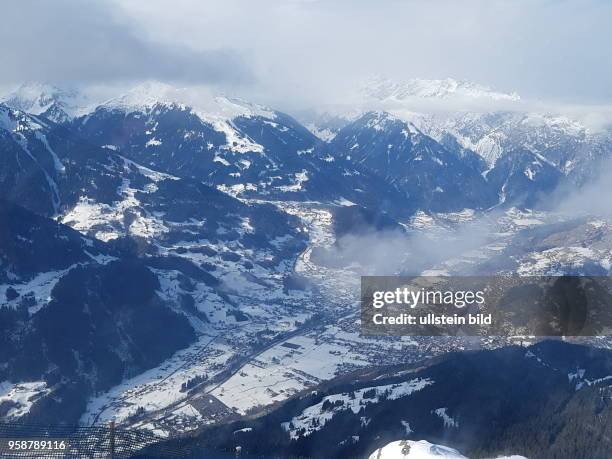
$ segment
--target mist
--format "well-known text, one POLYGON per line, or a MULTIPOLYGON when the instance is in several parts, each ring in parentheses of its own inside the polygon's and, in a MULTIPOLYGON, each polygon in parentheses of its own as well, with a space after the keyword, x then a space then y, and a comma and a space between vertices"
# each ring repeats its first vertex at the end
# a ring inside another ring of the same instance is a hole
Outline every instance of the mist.
MULTIPOLYGON (((338 237, 334 246, 318 260, 324 264, 351 269, 361 275, 383 276, 388 275, 447 275, 446 271, 439 268, 440 263, 457 258, 478 249, 499 238, 497 220, 505 214, 506 209, 500 207, 478 214, 474 218, 443 229, 437 227, 430 231, 422 231, 393 229, 389 230, 373 230, 345 234, 338 237)), ((558 188, 542 199, 534 209, 543 211, 551 217, 551 222, 581 218, 612 218, 612 157, 606 157, 596 162, 591 174, 579 182, 569 179, 562 182, 558 188)))
POLYGON ((456 78, 487 85, 503 92, 517 91, 525 100, 571 105, 611 104, 612 52, 612 31, 608 25, 612 4, 601 0, 565 1, 442 0, 434 2, 422 0, 373 2, 340 0, 330 1, 309 0, 261 1, 233 0, 215 1, 177 0, 170 5, 162 0, 75 1, 11 0, 3 4, 3 26, 0 30, 0 53, 3 69, 0 86, 13 86, 25 81, 49 81, 54 83, 113 84, 154 79, 180 84, 213 85, 221 91, 288 111, 347 101, 353 88, 366 77, 379 74, 400 81, 410 78, 456 78))
POLYGON ((501 214, 502 210, 495 210, 486 214, 480 215, 469 221, 460 222, 449 228, 424 231, 393 229, 344 234, 338 237, 334 246, 327 250, 314 254, 314 261, 328 266, 348 268, 362 275, 384 276, 389 275, 422 275, 423 273, 444 275, 444 271, 437 271, 437 264, 479 248, 491 241, 494 229, 494 223, 501 214))
POLYGON ((203 83, 227 87, 248 82, 253 76, 244 56, 237 50, 226 48, 212 48, 196 50, 170 42, 163 42, 135 27, 121 10, 113 7, 112 3, 99 0, 84 2, 77 0, 60 0, 49 2, 42 0, 10 0, 3 3, 2 12, 3 25, 0 29, 0 53, 3 71, 0 77, 0 85, 9 86, 31 81, 73 86, 115 85, 122 82, 132 82, 151 79, 190 83, 203 83))
POLYGON ((566 183, 561 186, 554 192, 550 198, 552 211, 570 218, 575 217, 593 216, 612 217, 612 182, 609 177, 612 177, 612 158, 604 158, 597 163, 596 172, 593 177, 589 177, 585 184, 566 183))

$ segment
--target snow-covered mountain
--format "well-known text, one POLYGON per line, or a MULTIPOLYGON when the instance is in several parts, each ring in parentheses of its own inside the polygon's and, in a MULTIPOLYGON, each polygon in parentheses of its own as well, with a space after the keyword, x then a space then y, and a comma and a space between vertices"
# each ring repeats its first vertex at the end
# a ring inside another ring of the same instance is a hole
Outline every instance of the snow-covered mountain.
POLYGON ((195 333, 187 318, 164 303, 159 294, 159 279, 142 260, 123 258, 117 250, 54 221, 32 213, 14 204, 0 200, 0 261, 1 335, 0 412, 4 420, 28 419, 49 423, 74 423, 78 418, 90 393, 118 384, 126 373, 143 371, 164 361, 176 351, 195 341, 195 333), (142 322, 147 322, 149 333, 142 333, 142 322))
MULTIPOLYGON (((576 150, 589 148, 584 141, 578 146, 567 138, 566 153, 578 156, 583 167, 569 171, 564 160, 562 166, 545 156, 564 155, 545 141, 529 149, 523 144, 511 144, 494 164, 487 163, 485 157, 470 148, 471 145, 451 130, 433 130, 431 118, 429 124, 421 119, 411 121, 389 112, 366 112, 366 113, 340 130, 333 139, 321 147, 321 151, 328 151, 331 155, 345 159, 392 184, 406 194, 408 200, 421 210, 438 212, 459 211, 465 208, 485 209, 500 205, 507 206, 534 207, 565 181, 575 183, 571 179, 580 169, 583 182, 587 176, 594 176, 596 171, 594 164, 601 156, 605 156, 608 150, 598 147, 597 152, 590 155, 576 150)), ((524 135, 537 135, 529 130, 524 135)))
MULTIPOLYGON (((372 159, 376 157, 380 164, 374 167, 374 172, 395 167, 389 159, 399 155, 405 161, 410 161, 411 154, 403 151, 397 140, 382 146, 382 139, 390 135, 385 129, 394 130, 391 125, 378 123, 375 138, 368 133, 373 124, 360 121, 368 118, 370 113, 378 113, 404 124, 405 132, 420 132, 460 158, 463 166, 480 175, 482 180, 474 177, 461 192, 465 193, 478 188, 476 194, 484 200, 475 205, 473 198, 465 207, 485 207, 493 205, 532 207, 541 204, 547 195, 560 186, 579 186, 597 177, 601 164, 612 159, 612 134, 609 130, 592 128, 566 114, 550 112, 531 112, 516 94, 500 93, 479 85, 451 80, 410 80, 408 84, 375 77, 362 86, 352 105, 304 114, 303 118, 313 133, 322 133, 326 144, 339 151, 339 156, 357 158, 356 163, 364 159, 358 154, 348 155, 349 148, 368 150, 369 157, 366 163, 372 166, 372 159), (356 129, 363 130, 362 142, 347 143, 346 133, 351 132, 349 140, 360 136, 356 129), (475 105, 471 102, 483 99, 487 104, 475 105), (492 204, 489 192, 495 196, 492 204), (483 179, 487 186, 482 188, 483 179)), ((433 183, 424 185, 430 192, 446 188, 433 183)), ((454 191, 448 195, 456 196, 454 191)))
POLYGON ((449 353, 439 358, 405 365, 383 365, 376 368, 365 368, 337 378, 313 391, 304 391, 293 399, 258 417, 239 420, 225 428, 212 426, 200 435, 219 447, 240 445, 244 453, 266 456, 281 451, 280 457, 305 457, 320 458, 337 457, 402 458, 441 457, 445 458, 484 457, 488 458, 555 457, 572 458, 605 457, 609 446, 602 444, 612 421, 612 406, 608 401, 612 371, 611 351, 556 341, 546 341, 528 347, 512 346, 493 350, 449 353), (599 421, 594 424, 575 420, 592 419, 596 415, 599 421), (453 445, 454 449, 440 444, 453 445))
MULTIPOLYGON (((3 203, 0 224, 0 296, 4 345, 0 380, 12 382, 7 392, 20 394, 13 386, 23 381, 37 381, 47 389, 28 410, 11 410, 7 413, 53 418, 63 412, 63 421, 77 422, 89 394, 109 389, 127 377, 160 364, 181 348, 209 341, 209 335, 247 321, 254 327, 243 332, 254 343, 267 314, 276 311, 275 317, 288 316, 289 309, 282 307, 292 274, 292 262, 304 246, 306 236, 299 220, 266 203, 246 203, 193 179, 178 177, 142 166, 110 149, 94 146, 66 128, 40 116, 32 115, 0 105, 0 195, 3 203), (146 322, 151 336, 165 334, 157 349, 139 338, 138 325, 146 322), (127 341, 104 333, 109 320, 122 324, 127 341), (135 296, 121 286, 116 276, 139 287, 143 296, 135 296), (157 318, 175 331, 168 334, 157 328, 157 318), (132 346, 143 347, 138 356, 132 346), (24 363, 36 358, 36 366, 24 363), (57 336, 67 336, 67 341, 56 340, 57 336), (107 342, 105 337, 114 339, 113 347, 107 342), (138 314, 151 314, 146 321, 138 314)), ((11 398, 0 401, 0 406, 17 402, 11 398)), ((292 297, 296 304, 303 300, 299 294, 292 297)))
POLYGON ((208 97, 199 93, 194 98, 194 102, 188 102, 191 92, 187 90, 177 90, 166 85, 146 84, 120 97, 106 102, 87 115, 74 120, 68 127, 90 142, 117 152, 148 167, 178 176, 192 178, 218 188, 234 196, 271 200, 352 202, 367 206, 381 201, 387 210, 405 213, 409 211, 402 202, 402 194, 390 184, 361 170, 348 160, 318 153, 319 140, 295 120, 286 114, 239 100, 222 97, 208 97))
POLYGON ((55 122, 65 122, 77 115, 88 111, 92 104, 85 95, 75 89, 64 89, 51 84, 29 82, 21 85, 14 91, 4 96, 0 101, 9 107, 36 115, 41 115, 55 122))
POLYGON ((380 76, 374 76, 364 81, 360 86, 360 92, 365 98, 383 102, 408 100, 412 98, 420 98, 447 99, 452 98, 485 99, 511 101, 517 101, 521 98, 516 92, 506 93, 496 91, 489 87, 471 82, 449 78, 443 79, 422 79, 416 78, 403 81, 396 81, 380 76))
POLYGON ((91 113, 74 121, 73 128, 87 139, 107 148, 119 151, 130 157, 171 173, 175 173, 214 182, 217 175, 221 176, 219 182, 227 186, 232 181, 242 184, 233 190, 237 193, 259 184, 248 182, 252 167, 258 170, 273 167, 273 158, 282 159, 282 155, 298 156, 298 152, 304 154, 315 144, 315 138, 288 117, 263 107, 234 99, 181 89, 158 83, 145 83, 121 96, 103 103, 91 113), (258 139, 248 131, 253 122, 262 129, 257 131, 258 136, 267 139, 258 139), (279 152, 262 140, 281 144, 284 148, 279 152))
POLYGON ((456 111, 464 112, 478 107, 485 112, 498 111, 500 106, 508 110, 519 110, 521 98, 516 92, 508 93, 497 91, 485 85, 450 78, 442 79, 430 79, 414 78, 402 81, 380 76, 373 76, 363 80, 344 97, 332 104, 298 112, 297 117, 316 135, 324 141, 330 141, 342 127, 358 118, 362 114, 369 111, 388 111, 396 114, 401 113, 403 118, 419 117, 425 114, 456 111))
MULTIPOLYGON (((420 440, 416 441, 410 440, 398 440, 390 443, 378 449, 371 454, 368 459, 468 459, 455 449, 445 446, 431 443, 425 440, 420 440)), ((512 455, 510 456, 497 456, 496 459, 525 459, 524 456, 512 455)))
MULTIPOLYGON (((81 95, 48 85, 28 84, 5 98, 6 104, 68 124, 88 141, 104 147, 120 149, 124 155, 150 167, 181 176, 186 174, 235 195, 273 199, 350 201, 363 205, 371 205, 363 190, 396 208, 404 190, 394 181, 386 187, 378 179, 385 181, 385 155, 400 155, 405 163, 411 159, 401 152, 403 148, 385 128, 394 129, 389 123, 375 126, 376 138, 367 133, 376 123, 364 122, 370 112, 361 112, 358 103, 348 115, 322 114, 319 118, 326 126, 317 126, 310 117, 309 129, 325 137, 324 143, 287 114, 239 99, 215 95, 206 88, 177 88, 163 83, 147 82, 94 108, 83 104, 81 95), (358 129, 363 129, 362 149, 368 150, 368 161, 362 164, 360 154, 347 155, 349 139, 360 135, 358 129), (379 156, 381 163, 373 167, 373 160, 379 156), (385 140, 391 140, 385 147, 376 144, 385 140), (333 140, 342 129, 343 137, 333 140)), ((404 83, 373 77, 360 90, 365 109, 370 101, 377 100, 378 114, 404 124, 403 131, 423 134, 434 140, 428 143, 459 157, 459 162, 446 162, 448 172, 438 175, 441 183, 415 184, 432 195, 425 198, 422 191, 408 190, 416 208, 423 210, 448 210, 454 207, 445 197, 459 196, 449 181, 464 182, 462 193, 475 195, 455 204, 467 207, 489 207, 498 203, 532 207, 545 195, 565 181, 581 185, 597 174, 599 162, 610 158, 612 135, 606 131, 594 131, 567 116, 524 112, 520 110, 473 112, 456 111, 414 112, 412 98, 442 100, 457 97, 481 98, 518 102, 516 95, 497 92, 480 85, 452 80, 410 80, 404 83), (462 169, 454 178, 449 170, 462 169), (447 202, 444 206, 428 204, 437 201, 447 202)), ((427 159, 430 155, 416 155, 427 159)))
POLYGON ((497 196, 483 176, 484 166, 477 155, 469 150, 457 151, 447 148, 432 138, 426 135, 412 124, 386 112, 368 112, 342 129, 324 148, 334 157, 346 159, 392 184, 405 193, 407 202, 411 202, 416 208, 437 211, 459 211, 465 208, 488 208, 498 203, 497 196))
POLYGON ((541 156, 552 164, 562 173, 578 175, 585 165, 609 154, 612 136, 606 131, 594 131, 583 124, 566 116, 542 113, 517 112, 504 111, 487 113, 460 113, 441 115, 405 115, 421 129, 433 138, 440 139, 445 135, 453 135, 462 147, 476 152, 486 161, 489 167, 493 167, 500 158, 519 150, 527 151, 536 156, 541 156))
POLYGON ((399 440, 388 444, 370 454, 369 459, 468 459, 455 449, 441 445, 433 444, 425 440, 414 441, 410 440, 399 440))
MULTIPOLYGON (((356 112, 345 121, 329 117, 335 136, 323 142, 291 116, 263 106, 197 89, 179 89, 156 83, 147 83, 83 111, 66 94, 54 89, 23 90, 0 105, 0 327, 0 417, 79 421, 89 424, 111 420, 174 434, 216 423, 227 425, 242 416, 287 400, 289 411, 275 412, 270 425, 279 437, 310 448, 318 438, 324 446, 366 454, 397 438, 443 440, 420 433, 445 432, 453 421, 463 426, 467 416, 437 375, 365 383, 352 394, 345 388, 300 399, 334 377, 389 362, 408 364, 465 347, 463 341, 366 339, 359 334, 354 287, 359 276, 378 261, 398 272, 450 274, 609 274, 612 249, 607 216, 587 216, 581 219, 529 209, 562 183, 587 181, 610 151, 606 137, 566 118, 510 112, 446 114, 408 112, 403 105, 410 98, 450 100, 456 96, 497 100, 465 85, 448 83, 390 92, 396 108, 356 112), (380 427, 367 443, 354 432, 368 427, 353 407, 373 414, 389 400, 400 403, 422 399, 420 418, 396 418, 391 430, 380 427), (466 246, 464 224, 469 232, 476 226, 488 233, 476 245, 466 246), (417 437, 408 435, 423 420, 417 437), (425 249, 414 246, 413 240, 426 242, 425 249), (148 339, 163 333, 164 340, 148 339)), ((245 438, 242 424, 231 432, 232 442, 245 438)), ((508 340, 479 342, 485 348, 506 345, 508 340)), ((456 387, 468 387, 473 381, 464 378, 456 387)), ((511 96, 499 98, 505 103, 518 103, 511 96)))

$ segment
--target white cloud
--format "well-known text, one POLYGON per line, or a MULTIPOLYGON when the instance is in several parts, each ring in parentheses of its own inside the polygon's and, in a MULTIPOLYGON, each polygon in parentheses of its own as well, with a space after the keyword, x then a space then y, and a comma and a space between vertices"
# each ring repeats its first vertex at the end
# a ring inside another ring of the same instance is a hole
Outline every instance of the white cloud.
POLYGON ((576 1, 526 0, 407 1, 385 0, 375 2, 359 0, 297 1, 260 0, 256 1, 226 0, 222 1, 177 0, 170 9, 164 0, 119 2, 138 25, 161 39, 200 49, 215 46, 242 50, 250 56, 262 93, 272 93, 281 99, 321 97, 326 100, 346 87, 346 83, 376 72, 402 79, 413 77, 436 78, 452 77, 490 84, 504 91, 516 90, 525 96, 573 100, 591 100, 612 99, 612 92, 608 83, 612 74, 612 51, 608 45, 612 38, 612 31, 607 24, 612 12, 612 4, 599 0, 576 1))
POLYGON ((576 102, 612 100, 612 56, 611 3, 601 0, 515 0, 413 1, 318 0, 155 0, 59 1, 11 0, 3 4, 3 26, 0 30, 0 52, 3 68, 0 84, 12 84, 20 80, 79 80, 111 83, 116 80, 157 79, 198 84, 214 83, 247 97, 282 107, 314 105, 343 97, 347 89, 366 76, 379 73, 396 79, 452 77, 487 84, 505 92, 518 91, 524 98, 576 102))

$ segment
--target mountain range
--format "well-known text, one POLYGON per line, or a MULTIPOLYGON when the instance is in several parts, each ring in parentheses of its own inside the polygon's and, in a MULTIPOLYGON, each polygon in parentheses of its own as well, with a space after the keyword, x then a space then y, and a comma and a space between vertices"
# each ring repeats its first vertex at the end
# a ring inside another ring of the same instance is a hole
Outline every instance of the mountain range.
MULTIPOLYGON (((352 371, 379 365, 387 358, 406 365, 443 354, 464 344, 426 341, 415 351, 412 343, 363 341, 357 330, 354 284, 364 269, 399 258, 396 271, 457 274, 507 272, 525 274, 563 273, 609 275, 612 254, 607 215, 561 216, 554 207, 560 189, 576 191, 594 181, 612 152, 610 131, 594 131, 564 115, 521 112, 519 96, 456 80, 411 80, 401 84, 378 79, 367 84, 363 96, 370 105, 352 107, 350 115, 329 111, 295 116, 240 99, 150 81, 102 102, 75 90, 34 83, 25 84, 0 100, 0 419, 92 424, 111 420, 169 434, 183 433, 217 421, 226 426, 264 406, 282 403, 352 371), (504 110, 416 112, 410 109, 415 100, 446 102, 476 99, 504 103, 504 110), (490 230, 482 239, 474 227, 490 230)), ((390 384, 423 395, 421 429, 410 440, 446 440, 446 417, 468 419, 475 405, 463 407, 445 384, 444 405, 430 405, 440 385, 420 387, 430 377, 437 382, 456 372, 458 387, 467 387, 474 377, 459 368, 468 361, 490 376, 489 397, 496 398, 495 380, 510 390, 519 374, 493 376, 485 371, 504 357, 553 384, 567 406, 547 405, 546 410, 560 409, 567 429, 579 402, 599 410, 594 388, 569 396, 562 383, 574 362, 563 362, 563 371, 553 377, 524 356, 525 352, 549 352, 544 348, 519 348, 434 362, 417 380, 381 375, 390 384)), ((317 437, 336 454, 368 454, 394 439, 381 419, 368 429, 349 413, 340 413, 343 445, 328 440, 340 436, 322 425, 312 437, 296 427, 273 425, 288 451, 313 453, 311 439, 317 437), (370 432, 354 442, 344 431, 362 429, 370 432)), ((470 428, 491 427, 491 441, 509 445, 506 452, 538 456, 515 440, 534 420, 534 413, 517 413, 503 428, 482 414, 465 422, 470 428)), ((471 441, 468 431, 450 435, 451 445, 463 453, 500 452, 484 441, 471 441)), ((299 398, 269 415, 288 423, 309 407, 299 398)), ((397 418, 392 435, 410 436, 397 418)), ((491 340, 481 345, 493 349, 510 343, 491 340)), ((325 402, 319 393, 308 398, 312 406, 325 402)), ((331 398, 324 412, 342 411, 331 398)), ((603 379, 608 368, 604 365, 593 372, 603 379)), ((580 363, 593 357, 581 349, 580 363)), ((219 446, 229 449, 228 433, 219 446)), ((369 417, 386 416, 386 407, 369 417)), ((530 396, 549 390, 543 385, 530 396)))

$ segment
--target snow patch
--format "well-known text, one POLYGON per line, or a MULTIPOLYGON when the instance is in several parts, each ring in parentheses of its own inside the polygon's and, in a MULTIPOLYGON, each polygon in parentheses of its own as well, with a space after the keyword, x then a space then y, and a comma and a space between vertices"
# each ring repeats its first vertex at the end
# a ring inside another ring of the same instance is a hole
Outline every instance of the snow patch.
POLYGON ((28 382, 13 384, 7 381, 0 383, 0 406, 6 403, 8 406, 8 410, 5 416, 9 418, 18 418, 25 415, 29 412, 36 400, 50 392, 45 381, 32 382, 28 382))
POLYGON ((440 445, 430 443, 424 440, 416 441, 403 440, 390 443, 370 454, 369 459, 460 459, 468 459, 455 449, 440 445))
POLYGON ((293 440, 303 436, 307 436, 314 432, 319 430, 338 412, 350 410, 357 415, 363 406, 378 403, 383 397, 387 400, 393 400, 408 396, 413 393, 433 384, 433 380, 416 378, 412 380, 400 383, 363 388, 350 393, 344 393, 327 396, 318 404, 308 407, 299 415, 280 425, 288 432, 293 440))

